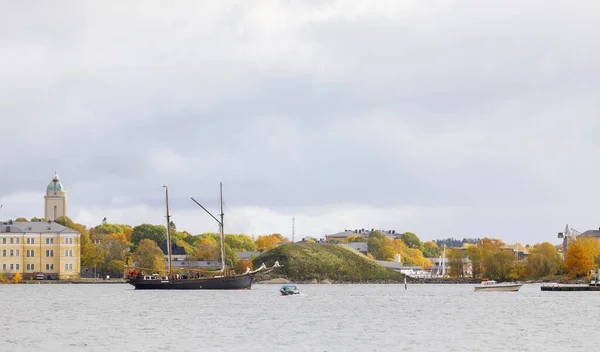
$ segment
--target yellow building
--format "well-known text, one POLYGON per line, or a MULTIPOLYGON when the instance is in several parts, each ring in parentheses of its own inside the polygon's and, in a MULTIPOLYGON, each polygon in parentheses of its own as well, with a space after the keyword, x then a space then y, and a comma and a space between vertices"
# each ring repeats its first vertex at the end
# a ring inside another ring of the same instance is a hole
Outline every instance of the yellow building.
MULTIPOLYGON (((17 272, 21 273, 24 279, 29 279, 37 273, 42 273, 45 278, 72 278, 79 277, 80 269, 80 233, 52 221, 16 222, 11 221, 5 222, 0 222, 0 271, 10 277, 17 272)), ((47 188, 45 200, 46 216, 50 213, 49 219, 54 219, 66 214, 66 194, 63 186, 59 181, 58 175, 55 176, 47 188)))

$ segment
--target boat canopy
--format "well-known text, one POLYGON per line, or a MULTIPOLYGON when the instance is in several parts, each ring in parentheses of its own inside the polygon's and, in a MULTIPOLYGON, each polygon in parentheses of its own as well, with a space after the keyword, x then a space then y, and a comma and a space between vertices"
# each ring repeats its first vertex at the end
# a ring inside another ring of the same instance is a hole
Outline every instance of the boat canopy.
POLYGON ((282 288, 293 289, 297 288, 296 287, 296 285, 295 285, 285 284, 287 285, 283 285, 282 288))

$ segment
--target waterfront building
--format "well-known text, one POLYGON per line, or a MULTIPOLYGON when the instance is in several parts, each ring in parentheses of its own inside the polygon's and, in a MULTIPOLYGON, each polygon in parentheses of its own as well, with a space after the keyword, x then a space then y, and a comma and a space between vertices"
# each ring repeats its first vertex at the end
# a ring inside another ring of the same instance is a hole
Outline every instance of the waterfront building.
POLYGON ((44 198, 45 202, 44 213, 44 217, 46 220, 57 221, 55 220, 62 216, 67 216, 67 198, 66 191, 63 185, 60 181, 59 175, 55 173, 55 174, 52 180, 48 185, 46 190, 46 194, 44 198))
POLYGON ((24 279, 29 279, 37 273, 42 273, 45 278, 72 278, 79 277, 80 265, 80 233, 52 221, 26 222, 15 222, 11 221, 0 223, 0 269, 2 273, 12 276, 17 272, 21 273, 24 279))
POLYGON ((45 278, 72 278, 79 277, 80 269, 80 233, 54 222, 59 216, 67 216, 67 198, 65 189, 60 180, 56 173, 46 188, 44 200, 45 221, 18 222, 8 221, 0 223, 0 272, 10 277, 17 272, 21 273, 24 279, 29 279, 40 272, 45 278))
MULTIPOLYGON (((344 241, 347 237, 357 235, 361 236, 368 239, 371 232, 377 229, 347 229, 342 232, 337 233, 333 234, 325 235, 326 241, 344 241)), ((401 235, 402 234, 393 230, 378 230, 388 238, 393 239, 401 235)))

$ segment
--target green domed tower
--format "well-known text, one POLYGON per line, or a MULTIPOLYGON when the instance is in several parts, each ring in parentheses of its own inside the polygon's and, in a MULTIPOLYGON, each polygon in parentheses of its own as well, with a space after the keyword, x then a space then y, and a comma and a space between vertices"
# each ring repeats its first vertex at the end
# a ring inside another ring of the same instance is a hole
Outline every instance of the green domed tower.
POLYGON ((67 216, 67 197, 65 189, 63 185, 60 181, 59 175, 55 173, 55 174, 52 180, 48 185, 46 190, 45 201, 45 210, 44 215, 45 219, 54 221, 61 216, 67 216))

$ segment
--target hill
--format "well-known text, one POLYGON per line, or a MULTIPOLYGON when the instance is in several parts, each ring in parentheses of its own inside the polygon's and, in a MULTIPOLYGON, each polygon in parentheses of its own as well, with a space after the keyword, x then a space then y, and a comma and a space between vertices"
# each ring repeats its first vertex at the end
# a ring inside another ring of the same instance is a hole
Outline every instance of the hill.
POLYGON ((327 280, 340 283, 367 283, 398 282, 404 278, 402 274, 376 263, 365 256, 346 246, 317 244, 294 243, 281 245, 262 254, 252 261, 255 268, 264 263, 269 267, 277 261, 284 266, 264 276, 256 277, 257 281, 282 277, 296 282, 316 279, 320 281, 327 280))

